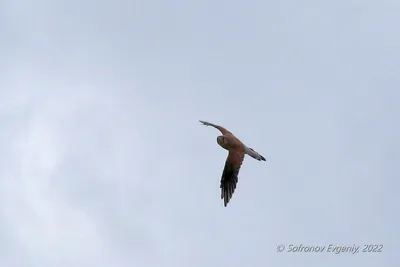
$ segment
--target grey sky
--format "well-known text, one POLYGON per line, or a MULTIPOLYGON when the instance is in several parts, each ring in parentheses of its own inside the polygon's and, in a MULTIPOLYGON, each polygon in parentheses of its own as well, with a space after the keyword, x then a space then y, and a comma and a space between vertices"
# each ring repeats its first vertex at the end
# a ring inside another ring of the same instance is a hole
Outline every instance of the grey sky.
POLYGON ((393 1, 224 1, 48 1, 5 0, 0 5, 0 145, 0 267, 133 266, 227 266, 232 267, 255 266, 333 266, 398 266, 400 240, 398 207, 400 147, 399 107, 400 67, 400 1, 393 1), (227 209, 219 198, 219 181, 227 153, 216 144, 217 130, 199 125, 199 118, 223 125, 268 159, 265 164, 246 157, 239 175, 238 187, 227 209), (384 244, 383 252, 351 254, 275 252, 278 244, 330 245, 384 244))

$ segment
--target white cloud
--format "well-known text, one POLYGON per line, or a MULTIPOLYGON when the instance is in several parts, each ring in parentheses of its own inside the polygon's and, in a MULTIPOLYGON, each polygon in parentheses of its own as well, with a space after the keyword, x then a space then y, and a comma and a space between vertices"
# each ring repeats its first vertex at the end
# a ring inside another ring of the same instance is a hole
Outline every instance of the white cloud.
POLYGON ((397 119, 399 38, 396 34, 396 5, 389 6, 376 2, 372 7, 366 1, 289 3, 246 2, 184 1, 162 3, 158 1, 78 1, 58 2, 44 0, 34 4, 20 1, 8 1, 3 15, 6 37, 1 44, 0 107, 0 198, 0 265, 5 267, 34 266, 221 266, 290 266, 294 264, 308 266, 394 266, 396 255, 391 249, 399 238, 395 228, 400 222, 396 214, 399 148, 397 119), (219 180, 227 153, 214 142, 218 132, 200 126, 198 118, 224 125, 267 158, 265 165, 247 158, 240 172, 240 182, 230 205, 224 209, 219 198, 219 180), (318 254, 279 254, 275 252, 277 243, 297 243, 310 244, 384 242, 385 253, 353 256, 318 254))
MULTIPOLYGON (((2 113, 13 120, 7 121, 5 126, 6 132, 2 156, 6 161, 1 170, 2 199, 1 204, 2 221, 6 222, 8 232, 24 256, 14 261, 15 266, 25 261, 29 262, 29 266, 56 265, 64 261, 83 266, 91 266, 95 264, 111 264, 118 266, 118 261, 112 244, 108 242, 107 230, 95 216, 88 211, 84 204, 73 200, 74 194, 87 180, 110 185, 125 181, 119 175, 118 164, 134 164, 133 158, 123 160, 124 155, 117 155, 125 151, 124 146, 116 142, 125 141, 128 147, 133 145, 131 138, 138 141, 133 132, 123 133, 124 123, 129 123, 119 106, 124 101, 115 93, 107 95, 89 86, 70 88, 54 85, 43 89, 37 80, 32 79, 25 85, 11 84, 10 91, 14 89, 17 93, 7 95, 6 101, 2 101, 2 113), (82 165, 88 167, 86 174, 100 174, 94 177, 59 175, 63 167, 74 168, 69 162, 70 158, 80 158, 82 165), (62 188, 62 184, 70 184, 75 188, 62 188), (91 172, 90 168, 101 169, 101 172, 91 172), (105 174, 109 172, 117 175, 113 176, 105 174), (96 140, 104 143, 96 144, 96 140), (98 154, 92 159, 93 153, 98 154)), ((91 195, 84 187, 82 193, 91 195)), ((144 143, 135 143, 139 149, 144 143)))

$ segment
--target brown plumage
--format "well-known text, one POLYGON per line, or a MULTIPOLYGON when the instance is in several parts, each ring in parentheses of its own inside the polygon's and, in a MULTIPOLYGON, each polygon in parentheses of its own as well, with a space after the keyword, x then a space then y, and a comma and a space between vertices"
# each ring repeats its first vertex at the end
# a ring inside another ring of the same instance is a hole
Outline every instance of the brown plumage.
POLYGON ((224 206, 226 207, 232 197, 237 185, 238 181, 238 175, 245 156, 246 154, 260 161, 266 161, 264 157, 252 149, 247 147, 236 137, 232 133, 226 129, 224 127, 200 120, 202 124, 207 126, 211 126, 219 130, 223 134, 217 137, 217 142, 220 146, 229 151, 228 156, 226 160, 220 183, 221 193, 221 197, 224 201, 224 206))

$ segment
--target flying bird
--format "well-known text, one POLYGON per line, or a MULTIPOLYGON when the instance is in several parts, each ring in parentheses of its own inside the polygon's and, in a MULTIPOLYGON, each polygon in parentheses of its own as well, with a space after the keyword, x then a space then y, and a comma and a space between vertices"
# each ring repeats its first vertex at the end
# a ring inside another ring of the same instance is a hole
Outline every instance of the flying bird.
POLYGON ((220 183, 221 193, 221 198, 224 202, 224 206, 226 207, 232 197, 237 185, 238 181, 238 174, 246 154, 259 161, 267 161, 264 157, 254 150, 248 147, 244 144, 228 130, 221 126, 213 124, 212 123, 200 120, 200 123, 207 126, 211 126, 219 130, 223 134, 217 137, 217 143, 223 148, 229 151, 225 164, 220 183))

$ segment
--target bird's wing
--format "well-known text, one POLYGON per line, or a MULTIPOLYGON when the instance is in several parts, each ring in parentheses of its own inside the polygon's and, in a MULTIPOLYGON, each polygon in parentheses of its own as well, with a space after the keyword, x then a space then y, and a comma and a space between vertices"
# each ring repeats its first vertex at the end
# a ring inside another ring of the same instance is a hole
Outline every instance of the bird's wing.
POLYGON ((225 165, 221 179, 220 185, 221 191, 221 197, 224 201, 224 206, 226 207, 232 196, 236 188, 238 181, 238 175, 245 155, 243 149, 231 149, 226 160, 225 165))
POLYGON ((200 120, 198 121, 204 125, 209 126, 211 126, 217 129, 223 134, 230 134, 232 133, 223 127, 218 125, 212 124, 212 123, 200 120))

